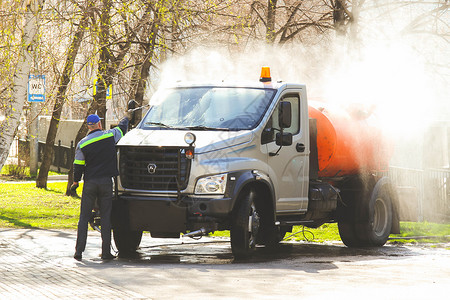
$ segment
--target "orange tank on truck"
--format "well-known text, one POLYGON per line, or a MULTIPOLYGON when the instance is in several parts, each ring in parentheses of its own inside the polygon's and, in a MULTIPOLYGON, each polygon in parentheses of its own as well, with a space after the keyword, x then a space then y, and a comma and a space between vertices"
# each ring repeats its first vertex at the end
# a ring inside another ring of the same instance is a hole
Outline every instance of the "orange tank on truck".
POLYGON ((381 129, 375 118, 372 114, 368 113, 361 107, 356 107, 350 111, 322 102, 310 102, 308 110, 310 119, 316 119, 317 132, 318 172, 319 177, 339 177, 358 174, 363 171, 372 172, 386 171, 392 154, 392 145, 383 134, 381 129))

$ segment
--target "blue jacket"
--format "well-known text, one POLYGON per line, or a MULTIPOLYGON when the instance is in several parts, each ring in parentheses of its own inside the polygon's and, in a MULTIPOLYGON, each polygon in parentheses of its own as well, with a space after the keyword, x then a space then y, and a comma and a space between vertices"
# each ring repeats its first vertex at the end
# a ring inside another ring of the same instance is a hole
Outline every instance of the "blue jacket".
POLYGON ((92 178, 112 177, 118 175, 117 162, 117 155, 115 145, 126 132, 127 130, 129 121, 127 117, 124 117, 115 128, 103 131, 99 129, 92 131, 78 143, 75 151, 74 170, 74 182, 80 181, 84 172, 84 181, 87 181, 92 178))

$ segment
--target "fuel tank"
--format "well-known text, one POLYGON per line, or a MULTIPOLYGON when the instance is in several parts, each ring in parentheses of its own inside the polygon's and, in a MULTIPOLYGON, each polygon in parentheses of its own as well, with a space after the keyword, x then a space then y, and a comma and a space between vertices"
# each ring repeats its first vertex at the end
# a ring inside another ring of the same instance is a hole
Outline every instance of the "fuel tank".
POLYGON ((309 107, 309 118, 316 119, 317 129, 318 173, 318 177, 339 177, 357 174, 363 172, 374 172, 387 170, 392 151, 391 143, 383 136, 381 128, 377 124, 375 116, 359 105, 354 105, 348 109, 344 109, 321 102, 310 102, 309 107))

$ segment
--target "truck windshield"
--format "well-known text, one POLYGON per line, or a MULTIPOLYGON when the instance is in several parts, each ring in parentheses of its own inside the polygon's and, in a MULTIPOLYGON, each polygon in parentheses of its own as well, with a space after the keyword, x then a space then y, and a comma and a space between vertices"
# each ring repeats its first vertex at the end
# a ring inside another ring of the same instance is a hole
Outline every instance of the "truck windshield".
POLYGON ((253 129, 260 121, 267 109, 276 91, 272 89, 217 87, 192 87, 188 88, 176 88, 163 90, 156 93, 152 98, 150 102, 151 108, 141 123, 140 128, 146 129, 159 128, 171 128, 197 130, 244 130, 253 129))

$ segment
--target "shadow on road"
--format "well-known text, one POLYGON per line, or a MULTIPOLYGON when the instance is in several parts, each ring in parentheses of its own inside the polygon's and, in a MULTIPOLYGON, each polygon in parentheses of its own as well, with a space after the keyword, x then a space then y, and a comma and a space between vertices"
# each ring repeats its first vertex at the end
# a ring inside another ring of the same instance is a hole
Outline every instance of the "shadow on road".
MULTIPOLYGON (((341 244, 323 244, 308 242, 282 242, 277 248, 268 250, 264 247, 257 247, 248 260, 234 260, 228 239, 212 238, 206 238, 199 241, 194 241, 179 239, 146 239, 142 244, 140 249, 131 257, 120 257, 111 261, 102 261, 97 254, 101 243, 100 235, 96 232, 90 232, 88 238, 88 248, 81 262, 75 262, 81 267, 93 268, 101 270, 111 268, 147 268, 151 266, 159 268, 175 267, 190 268, 201 270, 214 266, 215 269, 230 270, 263 269, 275 269, 296 270, 315 273, 325 270, 336 269, 339 263, 352 262, 361 262, 380 259, 395 260, 423 254, 419 248, 390 245, 378 248, 349 248, 341 244)), ((39 260, 61 262, 68 258, 68 262, 75 263, 72 256, 76 237, 76 231, 30 229, 0 229, 0 234, 9 249, 20 249, 21 253, 28 253, 39 258, 39 260)))
POLYGON ((412 251, 406 247, 394 246, 387 246, 379 248, 348 248, 343 245, 332 245, 309 243, 282 243, 275 249, 267 249, 264 247, 258 247, 250 258, 245 260, 234 260, 228 240, 222 242, 216 242, 173 244, 165 244, 147 247, 143 247, 132 257, 125 257, 119 258, 116 262, 122 264, 131 264, 135 266, 145 266, 151 264, 161 265, 165 264, 170 265, 176 264, 183 265, 200 265, 198 264, 221 265, 224 269, 228 265, 235 269, 240 267, 248 268, 250 263, 252 268, 269 267, 273 264, 275 268, 280 268, 280 261, 286 261, 289 263, 281 264, 286 268, 294 268, 298 269, 299 264, 312 264, 317 266, 314 268, 308 267, 313 270, 330 269, 336 268, 334 262, 341 262, 358 261, 376 259, 385 259, 403 257, 414 255, 412 251))

